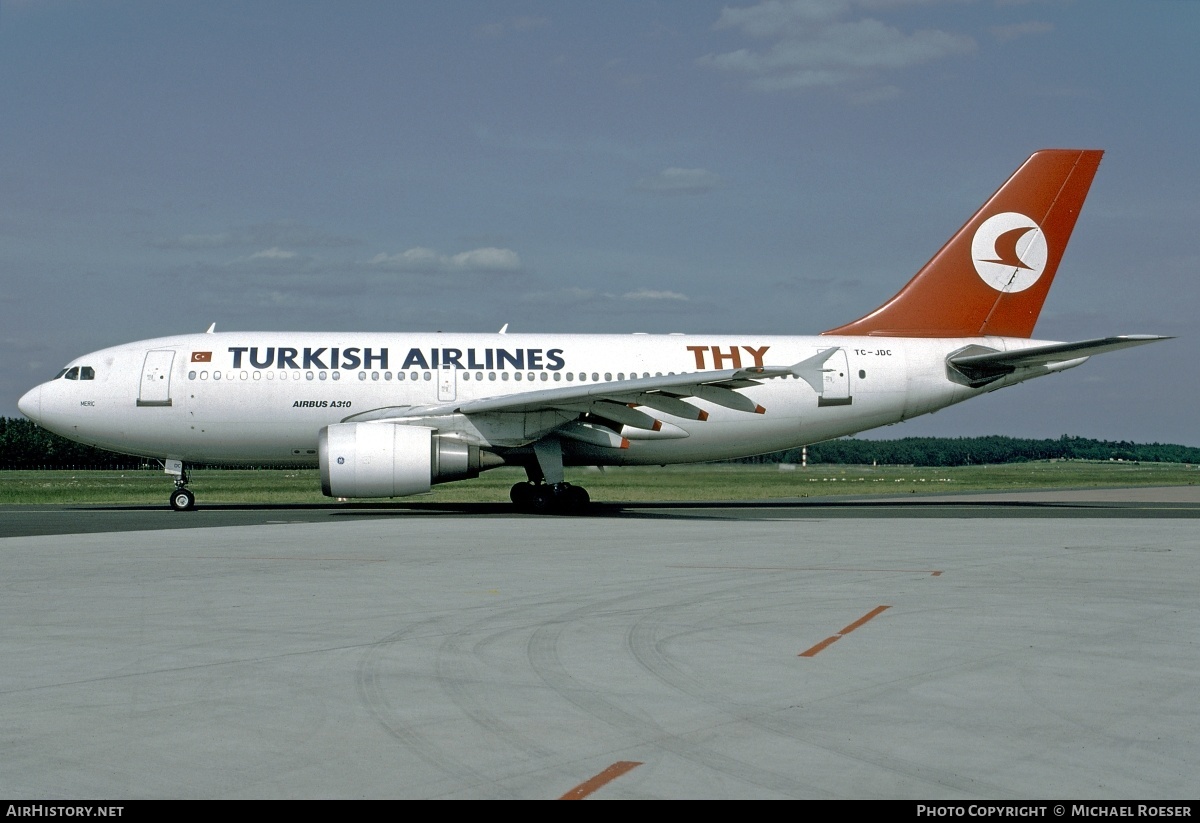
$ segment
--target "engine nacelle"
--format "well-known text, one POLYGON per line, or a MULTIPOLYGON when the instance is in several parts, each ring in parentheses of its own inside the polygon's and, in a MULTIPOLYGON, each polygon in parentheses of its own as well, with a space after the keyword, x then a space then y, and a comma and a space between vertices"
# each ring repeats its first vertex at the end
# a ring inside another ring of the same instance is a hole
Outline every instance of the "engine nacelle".
POLYGON ((483 466, 483 459, 489 458, 486 468, 503 462, 492 454, 481 455, 479 447, 456 439, 433 434, 435 430, 427 427, 368 422, 334 424, 321 429, 319 436, 319 461, 323 494, 332 497, 357 498, 397 497, 428 492, 433 483, 476 477, 483 466))

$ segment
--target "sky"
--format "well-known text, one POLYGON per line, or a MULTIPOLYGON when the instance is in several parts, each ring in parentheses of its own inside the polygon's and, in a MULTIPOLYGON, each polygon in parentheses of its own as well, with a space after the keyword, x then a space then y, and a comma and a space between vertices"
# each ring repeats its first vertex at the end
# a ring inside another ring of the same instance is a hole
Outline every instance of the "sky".
POLYGON ((134 340, 206 330, 492 331, 813 334, 862 316, 895 293, 1033 150, 1094 147, 1107 151, 1034 335, 1042 339, 1074 340, 1128 333, 1174 335, 1178 339, 1094 358, 1080 368, 1015 387, 868 436, 1076 436, 1200 446, 1200 360, 1196 330, 1200 296, 1200 3, 1195 0, 768 0, 760 3, 579 1, 299 2, 0 0, 0 416, 18 417, 17 398, 82 353, 134 340))

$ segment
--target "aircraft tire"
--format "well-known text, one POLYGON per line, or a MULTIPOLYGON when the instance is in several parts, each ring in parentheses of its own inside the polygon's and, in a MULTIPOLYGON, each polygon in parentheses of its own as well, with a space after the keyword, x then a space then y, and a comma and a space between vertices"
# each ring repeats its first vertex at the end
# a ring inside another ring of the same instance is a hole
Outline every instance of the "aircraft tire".
POLYGON ((555 511, 557 502, 557 497, 552 486, 542 484, 532 487, 533 492, 527 510, 533 513, 540 514, 548 514, 555 511))
POLYGON ((169 503, 171 508, 176 511, 187 511, 195 509, 195 495, 189 490, 185 488, 181 488, 176 490, 171 494, 169 503))
POLYGON ((518 509, 524 511, 531 510, 534 494, 535 486, 527 482, 521 482, 513 485, 510 490, 510 500, 518 509))
POLYGON ((579 486, 569 485, 566 488, 560 498, 563 508, 567 513, 576 514, 584 512, 590 503, 590 497, 588 493, 584 488, 579 486))

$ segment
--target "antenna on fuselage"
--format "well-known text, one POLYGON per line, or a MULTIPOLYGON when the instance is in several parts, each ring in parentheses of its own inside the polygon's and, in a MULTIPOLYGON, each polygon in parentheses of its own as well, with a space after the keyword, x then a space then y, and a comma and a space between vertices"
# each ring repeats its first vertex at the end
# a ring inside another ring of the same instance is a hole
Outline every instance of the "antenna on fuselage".
POLYGON ((509 323, 505 323, 501 328, 498 333, 501 334, 506 334, 508 327, 509 323))
POLYGON ((216 324, 214 321, 208 328, 205 333, 210 334, 214 333, 216 328, 216 324))

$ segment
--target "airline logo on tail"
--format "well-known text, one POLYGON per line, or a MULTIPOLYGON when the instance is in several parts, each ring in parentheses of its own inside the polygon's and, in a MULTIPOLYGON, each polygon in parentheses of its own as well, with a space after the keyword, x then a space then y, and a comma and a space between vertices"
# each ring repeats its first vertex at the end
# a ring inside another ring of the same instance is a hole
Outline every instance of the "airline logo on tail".
POLYGON ((1004 212, 991 217, 979 226, 973 238, 971 251, 975 269, 983 281, 998 292, 1011 293, 1023 291, 1034 285, 1044 272, 1048 256, 1048 249, 1044 233, 1036 221, 1023 214, 1015 212, 1004 212))

